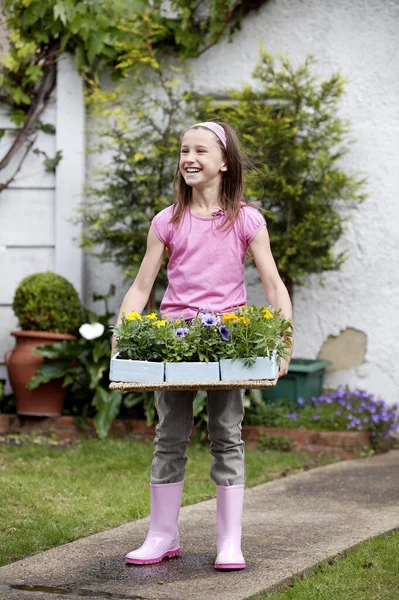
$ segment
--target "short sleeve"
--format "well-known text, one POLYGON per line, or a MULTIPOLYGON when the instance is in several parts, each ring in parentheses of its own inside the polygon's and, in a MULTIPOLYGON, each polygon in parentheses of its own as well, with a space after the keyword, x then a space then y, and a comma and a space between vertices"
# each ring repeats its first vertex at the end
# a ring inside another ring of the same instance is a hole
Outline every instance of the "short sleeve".
POLYGON ((158 213, 153 219, 151 223, 156 234, 160 241, 167 247, 170 239, 170 229, 171 227, 170 220, 172 216, 172 211, 173 207, 168 207, 158 213))
POLYGON ((255 208, 249 206, 243 208, 245 217, 244 220, 244 227, 245 239, 248 245, 253 241, 257 234, 263 226, 266 226, 266 222, 264 216, 255 208))

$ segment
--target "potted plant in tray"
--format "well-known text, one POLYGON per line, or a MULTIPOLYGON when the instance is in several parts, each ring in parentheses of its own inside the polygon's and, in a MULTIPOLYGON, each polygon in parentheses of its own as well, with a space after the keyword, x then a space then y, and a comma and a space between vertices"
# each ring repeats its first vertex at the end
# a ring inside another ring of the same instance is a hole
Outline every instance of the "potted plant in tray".
POLYGON ((139 383, 184 382, 219 381, 219 356, 217 349, 221 344, 222 339, 217 328, 220 318, 208 312, 200 313, 189 325, 181 319, 160 318, 155 312, 144 316, 134 311, 122 315, 121 325, 112 328, 116 335, 117 354, 111 359, 110 380, 139 383))
POLYGON ((166 321, 160 320, 155 312, 144 316, 132 310, 129 314, 123 311, 121 325, 110 327, 116 336, 116 346, 117 352, 111 360, 109 377, 111 381, 117 381, 143 383, 159 383, 164 381, 163 347, 165 342, 165 336, 159 335, 159 328, 166 326, 166 321))
POLYGON ((222 315, 222 321, 226 343, 223 348, 223 353, 220 361, 221 379, 230 381, 272 379, 276 378, 279 368, 279 360, 288 356, 288 350, 292 333, 292 325, 290 321, 281 317, 281 310, 276 311, 269 307, 244 306, 233 312, 222 315))
POLYGON ((26 390, 26 385, 44 360, 41 356, 33 354, 32 350, 37 346, 63 340, 73 340, 81 322, 81 304, 74 286, 63 277, 51 272, 44 272, 31 275, 22 280, 16 289, 12 305, 22 330, 10 332, 16 339, 16 346, 4 353, 11 386, 15 395, 17 413, 21 415, 54 416, 61 414, 67 391, 57 380, 44 384, 32 391, 26 390))
POLYGON ((222 317, 209 311, 201 311, 187 324, 177 319, 172 324, 172 335, 165 354, 165 381, 181 383, 188 382, 206 382, 219 381, 220 376, 219 369, 219 361, 223 340, 220 329, 222 317))
POLYGON ((201 311, 188 323, 179 319, 160 319, 156 313, 143 316, 136 312, 122 315, 121 325, 112 328, 116 335, 117 354, 111 359, 110 380, 115 381, 143 383, 197 383, 224 380, 228 381, 264 379, 273 379, 277 376, 279 359, 286 356, 291 336, 291 322, 281 317, 281 312, 266 307, 258 308, 254 306, 239 308, 233 312, 221 315, 208 311, 201 311))

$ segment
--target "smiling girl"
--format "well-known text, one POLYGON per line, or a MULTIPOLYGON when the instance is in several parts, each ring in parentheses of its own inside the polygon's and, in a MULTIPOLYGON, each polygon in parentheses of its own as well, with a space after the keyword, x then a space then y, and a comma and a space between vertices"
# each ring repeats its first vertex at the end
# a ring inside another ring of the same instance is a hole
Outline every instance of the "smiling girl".
MULTIPOLYGON (((288 292, 279 275, 271 251, 265 219, 257 209, 247 204, 243 196, 243 171, 244 159, 235 130, 224 122, 204 122, 191 126, 182 136, 179 162, 176 173, 176 199, 174 204, 161 211, 152 221, 148 236, 147 249, 137 276, 122 303, 118 319, 119 325, 123 311, 143 312, 166 251, 168 255, 168 286, 161 303, 161 314, 191 320, 202 308, 223 314, 247 303, 244 279, 244 264, 247 251, 251 251, 269 303, 275 308, 281 308, 285 318, 292 319, 292 309, 288 292)), ((127 563, 139 565, 156 563, 180 553, 180 543, 177 525, 182 496, 187 459, 186 452, 193 423, 193 403, 196 391, 162 391, 155 394, 158 418, 151 471, 151 508, 149 532, 142 546, 125 557, 127 563)), ((241 426, 244 415, 243 390, 226 390, 208 391, 208 432, 213 459, 210 474, 217 488, 217 555, 214 568, 232 570, 246 568, 241 548, 241 521, 243 505, 245 476, 244 443, 241 438, 241 426)), ((290 359, 280 361, 280 376, 287 374, 290 359)))

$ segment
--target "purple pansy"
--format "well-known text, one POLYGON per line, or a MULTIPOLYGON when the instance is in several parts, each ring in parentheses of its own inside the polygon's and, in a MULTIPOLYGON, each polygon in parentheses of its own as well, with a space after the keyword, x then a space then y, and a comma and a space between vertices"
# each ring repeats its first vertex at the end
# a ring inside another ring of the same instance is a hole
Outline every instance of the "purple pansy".
POLYGON ((179 338, 185 337, 189 332, 189 328, 177 328, 175 332, 175 335, 179 338))
POLYGON ((220 317, 218 317, 212 313, 208 312, 205 313, 201 315, 201 319, 202 325, 207 326, 214 326, 219 324, 220 322, 220 317))
POLYGON ((297 402, 299 407, 302 407, 305 403, 305 402, 304 398, 300 397, 298 397, 297 402))
POLYGON ((297 414, 294 412, 290 413, 289 414, 288 412, 287 417, 291 419, 295 419, 297 418, 297 414))
POLYGON ((224 325, 222 325, 219 327, 219 331, 221 336, 224 341, 228 342, 230 339, 230 332, 228 328, 224 325))

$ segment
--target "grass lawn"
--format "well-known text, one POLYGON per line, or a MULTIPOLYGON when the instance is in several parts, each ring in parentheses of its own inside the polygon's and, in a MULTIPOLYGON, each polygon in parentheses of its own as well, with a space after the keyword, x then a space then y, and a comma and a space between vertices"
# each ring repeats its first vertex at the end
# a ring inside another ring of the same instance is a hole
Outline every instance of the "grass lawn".
POLYGON ((321 563, 317 568, 314 574, 294 581, 292 586, 279 593, 255 595, 252 600, 398 600, 399 594, 398 562, 399 552, 399 531, 387 535, 383 535, 361 544, 355 549, 347 552, 344 558, 329 563, 321 563))
MULTIPOLYGON (((0 443, 0 564, 4 564, 43 550, 149 515, 149 473, 153 449, 152 442, 136 441, 126 438, 108 438, 103 441, 95 439, 83 439, 73 447, 38 445, 27 443, 20 446, 0 443)), ((336 460, 329 457, 314 457, 303 452, 254 451, 246 450, 247 486, 252 486, 336 460)), ((209 473, 211 459, 208 447, 192 444, 188 451, 189 460, 183 498, 183 505, 195 503, 215 496, 215 484, 210 480, 209 473)))

